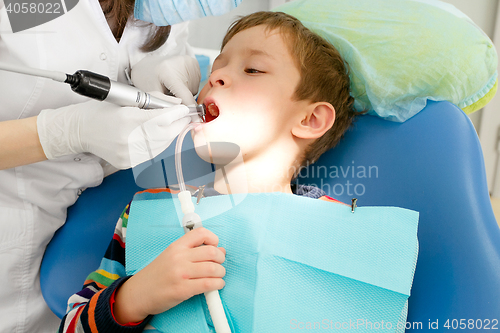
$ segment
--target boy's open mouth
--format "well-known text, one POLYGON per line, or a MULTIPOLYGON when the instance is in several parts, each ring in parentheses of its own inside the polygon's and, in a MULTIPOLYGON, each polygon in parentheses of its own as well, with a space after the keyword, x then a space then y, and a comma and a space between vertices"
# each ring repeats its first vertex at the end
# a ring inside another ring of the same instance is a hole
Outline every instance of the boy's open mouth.
POLYGON ((215 103, 208 103, 210 104, 206 105, 206 109, 207 111, 205 117, 205 122, 207 123, 215 119, 219 116, 219 109, 215 103))

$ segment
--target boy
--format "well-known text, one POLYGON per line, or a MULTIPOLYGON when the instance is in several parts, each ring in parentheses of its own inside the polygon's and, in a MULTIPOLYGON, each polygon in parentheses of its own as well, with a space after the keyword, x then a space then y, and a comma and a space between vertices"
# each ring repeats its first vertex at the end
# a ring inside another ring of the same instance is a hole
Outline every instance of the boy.
MULTIPOLYGON (((240 147, 244 162, 225 169, 229 179, 240 179, 247 183, 249 192, 281 192, 332 201, 319 188, 303 187, 293 190, 290 184, 300 166, 317 160, 320 155, 337 143, 354 118, 353 99, 349 94, 349 77, 343 61, 333 46, 307 29, 296 19, 283 13, 259 12, 242 18, 231 27, 223 41, 221 53, 215 62, 208 82, 199 94, 199 102, 207 106, 206 122, 193 129, 193 140, 196 147, 212 142, 231 142, 240 147)), ((124 266, 125 236, 128 214, 128 206, 119 220, 113 239, 99 270, 89 275, 82 291, 71 297, 69 311, 61 323, 60 332, 143 331, 152 315, 166 311, 195 295, 224 287, 225 268, 221 265, 225 259, 226 250, 218 246, 218 236, 204 228, 195 229, 174 242, 152 262, 134 276, 126 276, 124 266)), ((214 184, 212 194, 229 194, 222 177, 217 172, 214 184)), ((212 151, 211 155, 203 158, 217 160, 218 151, 212 151)), ((238 188, 238 184, 231 184, 231 188, 238 188)))

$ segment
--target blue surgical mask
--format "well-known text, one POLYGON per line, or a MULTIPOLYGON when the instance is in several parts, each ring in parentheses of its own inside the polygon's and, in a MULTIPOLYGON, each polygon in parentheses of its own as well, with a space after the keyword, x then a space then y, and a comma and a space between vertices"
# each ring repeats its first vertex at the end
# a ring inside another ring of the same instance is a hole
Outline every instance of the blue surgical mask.
POLYGON ((225 14, 239 5, 242 0, 135 0, 134 14, 135 18, 144 21, 153 23, 157 26, 165 26, 183 22, 208 16, 215 16, 225 14))

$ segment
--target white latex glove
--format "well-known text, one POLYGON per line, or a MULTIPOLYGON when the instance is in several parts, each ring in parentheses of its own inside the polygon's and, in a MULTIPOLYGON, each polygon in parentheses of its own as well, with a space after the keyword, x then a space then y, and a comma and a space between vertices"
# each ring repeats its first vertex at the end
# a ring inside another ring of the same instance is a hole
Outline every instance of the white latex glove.
POLYGON ((189 56, 181 56, 169 57, 149 55, 144 58, 135 65, 131 71, 131 80, 136 87, 144 91, 160 91, 166 94, 170 92, 176 96, 182 99, 183 104, 188 105, 197 104, 193 96, 197 94, 201 78, 200 68, 197 60, 189 56))
MULTIPOLYGON (((169 146, 174 139, 192 119, 186 116, 189 111, 186 106, 179 105, 164 109, 144 110, 134 107, 120 107, 110 103, 97 101, 90 101, 84 103, 71 105, 57 109, 42 110, 37 119, 38 133, 43 150, 48 159, 52 159, 66 155, 87 152, 92 153, 102 158, 118 169, 127 169, 156 156, 169 146)), ((172 98, 173 102, 180 102, 177 98, 172 98)))

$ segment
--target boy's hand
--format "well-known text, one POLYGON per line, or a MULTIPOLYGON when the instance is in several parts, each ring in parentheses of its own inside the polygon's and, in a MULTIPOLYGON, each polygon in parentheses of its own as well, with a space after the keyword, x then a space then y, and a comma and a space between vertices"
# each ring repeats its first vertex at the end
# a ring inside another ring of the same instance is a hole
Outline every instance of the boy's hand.
POLYGON ((226 252, 224 248, 218 246, 218 237, 212 232, 202 227, 193 230, 184 235, 169 246, 151 263, 128 280, 116 291, 113 312, 117 321, 122 324, 141 321, 151 314, 158 314, 171 308, 195 295, 214 290, 223 288, 225 283, 222 278, 225 274, 225 268, 221 265, 224 261, 226 252))

